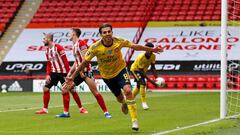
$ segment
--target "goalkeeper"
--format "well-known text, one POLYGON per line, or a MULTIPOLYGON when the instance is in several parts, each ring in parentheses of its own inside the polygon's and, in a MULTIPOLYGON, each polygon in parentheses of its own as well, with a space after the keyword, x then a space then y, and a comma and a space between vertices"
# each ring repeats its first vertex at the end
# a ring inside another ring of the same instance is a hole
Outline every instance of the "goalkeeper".
MULTIPOLYGON (((146 102, 146 95, 145 91, 146 85, 145 79, 146 79, 151 82, 151 83, 157 87, 159 87, 157 83, 151 79, 147 77, 146 73, 148 69, 148 68, 151 64, 151 70, 155 78, 157 78, 157 76, 155 68, 155 63, 156 55, 151 52, 147 51, 138 55, 137 59, 134 62, 131 66, 130 70, 132 73, 135 79, 135 81, 137 84, 134 89, 133 92, 134 99, 139 92, 140 89, 141 100, 142 102, 142 106, 144 110, 148 110, 149 108, 146 102)), ((151 43, 147 43, 145 46, 153 48, 155 46, 151 43)))
POLYGON ((132 95, 130 82, 129 75, 126 69, 126 62, 123 60, 121 50, 124 46, 136 50, 141 50, 155 52, 159 52, 163 50, 159 47, 152 48, 140 45, 134 44, 127 40, 121 38, 113 37, 112 27, 110 24, 104 23, 99 28, 99 33, 102 38, 98 41, 90 46, 85 55, 85 60, 79 65, 77 69, 70 77, 66 78, 66 82, 64 86, 65 89, 71 88, 73 83, 73 79, 89 64, 91 59, 95 56, 97 57, 97 62, 99 67, 99 71, 104 81, 120 103, 122 104, 122 110, 124 114, 128 114, 128 109, 132 120, 132 129, 137 131, 139 129, 138 125, 136 104, 132 95), (122 93, 121 88, 124 92, 122 93))

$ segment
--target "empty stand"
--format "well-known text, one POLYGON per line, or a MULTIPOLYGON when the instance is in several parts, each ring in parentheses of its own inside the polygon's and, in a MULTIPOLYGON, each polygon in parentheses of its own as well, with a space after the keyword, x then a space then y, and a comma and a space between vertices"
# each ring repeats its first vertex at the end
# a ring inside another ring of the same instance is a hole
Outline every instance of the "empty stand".
MULTIPOLYGON (((48 22, 47 18, 60 19, 64 19, 68 20, 76 17, 80 17, 84 19, 74 19, 74 22, 92 21, 95 22, 109 21, 116 22, 124 22, 128 21, 133 22, 145 21, 143 18, 148 10, 152 8, 151 13, 150 21, 193 21, 214 20, 212 21, 220 20, 221 12, 221 2, 218 0, 160 0, 156 1, 152 0, 81 0, 83 1, 71 0, 67 1, 63 0, 44 0, 37 12, 32 20, 32 23, 41 23, 43 22, 38 20, 41 18, 46 19, 45 23, 49 23, 48 22), (61 14, 71 14, 69 15, 63 15, 61 14)), ((230 11, 232 8, 230 5, 230 11)), ((231 14, 229 17, 232 18, 231 14)), ((52 23, 52 21, 49 22, 52 23)))
POLYGON ((220 20, 221 10, 220 0, 172 0, 161 0, 157 1, 152 14, 151 21, 193 21, 212 20, 220 20))
POLYGON ((20 6, 22 2, 22 0, 0 0, 0 35, 1 37, 1 33, 5 31, 5 30, 8 26, 11 21, 15 15, 20 6))
POLYGON ((147 13, 146 10, 149 10, 151 6, 152 8, 154 5, 154 0, 90 0, 84 0, 80 1, 72 0, 67 1, 61 0, 44 0, 37 12, 34 16, 31 22, 32 23, 48 23, 59 22, 59 19, 60 19, 64 20, 61 22, 72 22, 70 21, 79 22, 107 22, 105 21, 112 22, 133 22, 146 21, 144 19, 147 13), (80 19, 74 19, 78 17, 82 18, 80 19), (54 20, 58 20, 58 21, 54 21, 54 20))

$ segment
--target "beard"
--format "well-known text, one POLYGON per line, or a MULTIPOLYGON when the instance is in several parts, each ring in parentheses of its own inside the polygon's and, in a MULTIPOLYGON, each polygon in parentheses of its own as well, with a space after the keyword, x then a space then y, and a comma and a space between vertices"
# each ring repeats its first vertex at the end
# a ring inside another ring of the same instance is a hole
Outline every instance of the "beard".
POLYGON ((150 53, 145 53, 146 58, 148 59, 152 56, 151 55, 150 53))
POLYGON ((50 44, 48 43, 44 43, 44 46, 48 46, 50 44))

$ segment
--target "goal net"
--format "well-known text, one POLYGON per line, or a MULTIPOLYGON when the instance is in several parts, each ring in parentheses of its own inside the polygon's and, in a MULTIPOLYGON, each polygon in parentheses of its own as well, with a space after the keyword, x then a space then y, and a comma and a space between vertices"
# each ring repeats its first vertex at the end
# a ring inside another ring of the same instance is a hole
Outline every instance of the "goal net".
MULTIPOLYGON (((227 116, 236 116, 240 114, 240 50, 238 50, 239 52, 238 56, 234 58, 232 57, 230 53, 227 53, 227 64, 228 62, 227 71, 227 116)), ((233 35, 229 34, 233 28, 234 29, 236 30, 236 35, 233 36, 235 36, 239 39, 240 37, 238 36, 240 32, 240 0, 228 0, 228 26, 227 30, 229 31, 227 37, 231 36, 233 35)), ((235 46, 240 46, 239 42, 240 41, 236 42, 235 46)))

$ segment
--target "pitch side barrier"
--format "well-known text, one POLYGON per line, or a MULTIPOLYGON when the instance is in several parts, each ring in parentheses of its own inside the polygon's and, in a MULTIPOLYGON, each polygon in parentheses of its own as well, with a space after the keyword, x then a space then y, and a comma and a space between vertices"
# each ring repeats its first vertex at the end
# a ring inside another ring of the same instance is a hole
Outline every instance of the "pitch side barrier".
MULTIPOLYGON (((165 83, 165 87, 159 88, 156 87, 148 81, 147 82, 147 90, 148 90, 156 92, 185 92, 187 91, 192 92, 196 91, 200 92, 207 91, 219 91, 220 87, 220 76, 218 75, 207 75, 209 76, 203 75, 205 76, 199 75, 190 76, 176 75, 169 76, 167 75, 163 75, 165 76, 160 76, 165 79, 166 85, 165 83)), ((1 91, 5 90, 8 92, 42 92, 42 87, 44 86, 45 80, 45 76, 0 76, 0 81, 1 91)), ((109 90, 106 85, 103 81, 100 75, 96 75, 98 76, 93 76, 95 77, 95 81, 100 92, 109 92, 109 90)), ((89 88, 88 87, 85 83, 82 83, 81 85, 76 88, 78 92, 90 92, 89 88)), ((53 87, 51 90, 53 92, 61 92, 61 85, 59 82, 58 86, 53 87)), ((235 90, 239 90, 240 88, 239 86, 235 86, 230 84, 229 82, 229 87, 231 87, 235 90)), ((131 79, 132 87, 136 85, 132 76, 131 75, 131 79)), ((235 81, 240 82, 240 76, 237 76, 235 81)), ((152 76, 148 76, 152 79, 154 80, 156 79, 152 76)))

